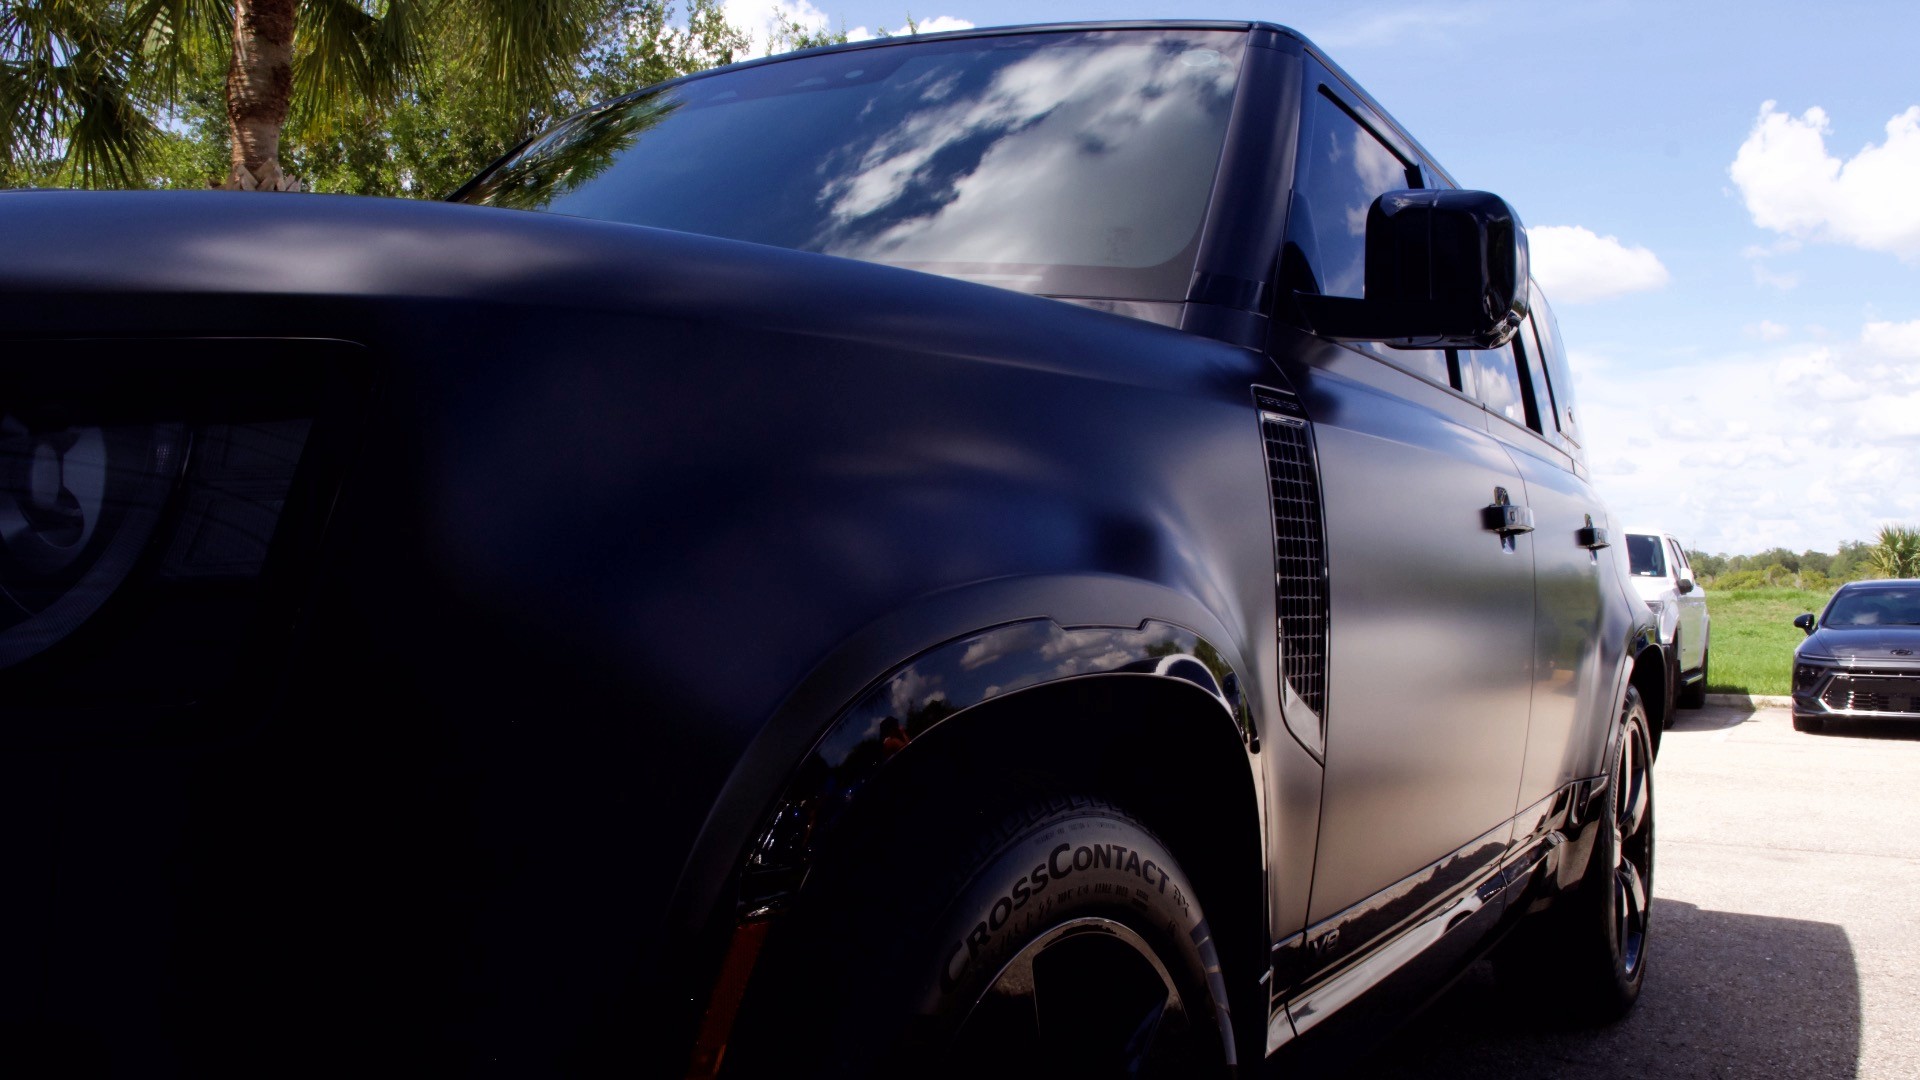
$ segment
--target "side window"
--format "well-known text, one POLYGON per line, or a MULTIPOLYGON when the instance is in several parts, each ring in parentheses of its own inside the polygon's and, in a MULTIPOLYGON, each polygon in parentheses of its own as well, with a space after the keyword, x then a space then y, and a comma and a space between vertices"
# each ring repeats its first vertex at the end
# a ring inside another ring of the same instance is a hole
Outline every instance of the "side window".
MULTIPOLYGON (((1295 191, 1297 220, 1289 222, 1289 241, 1306 255, 1321 294, 1359 298, 1364 294, 1366 218, 1374 200, 1384 192, 1419 187, 1421 174, 1325 92, 1311 94, 1295 191)), ((1437 350, 1368 349, 1372 354, 1442 385, 1453 385, 1445 352, 1437 350)))
POLYGON ((1402 368, 1413 371, 1443 386, 1453 386, 1448 361, 1443 350, 1413 350, 1381 349, 1375 354, 1384 356, 1388 361, 1402 368))
POLYGON ((1490 410, 1522 426, 1527 423, 1522 385, 1512 345, 1493 350, 1462 350, 1458 354, 1463 371, 1470 378, 1474 395, 1490 410))
POLYGON ((1542 354, 1529 317, 1512 342, 1522 375, 1522 387, 1525 394, 1525 424, 1536 432, 1546 435, 1553 431, 1551 398, 1542 362, 1542 354))
POLYGON ((1312 94, 1306 118, 1310 128, 1296 173, 1296 214, 1305 220, 1290 222, 1289 238, 1306 252, 1322 294, 1357 298, 1363 295, 1366 218, 1373 201, 1382 193, 1409 188, 1416 182, 1406 163, 1325 92, 1312 94))
POLYGON ((1643 534, 1629 534, 1626 539, 1631 573, 1636 576, 1665 577, 1666 573, 1660 540, 1655 536, 1643 534))
POLYGON ((1668 537, 1667 544, 1672 557, 1672 564, 1674 568, 1674 577, 1692 577, 1690 567, 1686 561, 1684 553, 1676 542, 1668 537))
POLYGON ((1545 369, 1550 382, 1550 392, 1556 422, 1561 435, 1576 447, 1582 443, 1576 420, 1572 379, 1555 318, 1543 295, 1536 286, 1533 291, 1533 320, 1541 349, 1545 359, 1545 369))

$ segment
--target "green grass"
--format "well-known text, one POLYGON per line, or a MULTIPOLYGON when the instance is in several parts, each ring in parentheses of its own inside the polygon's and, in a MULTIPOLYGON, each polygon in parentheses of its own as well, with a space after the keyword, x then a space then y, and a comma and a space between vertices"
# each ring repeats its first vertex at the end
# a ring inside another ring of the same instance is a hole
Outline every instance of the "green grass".
POLYGON ((1779 587, 1720 591, 1708 590, 1707 597, 1711 622, 1709 688, 1710 693, 1789 694, 1793 651, 1805 635, 1790 622, 1798 614, 1820 611, 1832 593, 1779 587))

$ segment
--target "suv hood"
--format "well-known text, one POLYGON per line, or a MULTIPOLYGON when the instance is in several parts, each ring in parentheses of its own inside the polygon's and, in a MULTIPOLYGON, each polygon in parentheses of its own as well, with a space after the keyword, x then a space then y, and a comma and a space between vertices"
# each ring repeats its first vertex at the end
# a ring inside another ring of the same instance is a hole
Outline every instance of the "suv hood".
POLYGON ((1835 628, 1821 628, 1803 642, 1795 652, 1800 656, 1819 656, 1861 660, 1886 660, 1920 665, 1920 626, 1882 626, 1835 628))
POLYGON ((466 320, 508 307, 545 309, 557 322, 586 311, 741 327, 975 357, 1019 357, 1025 366, 1057 365, 1081 374, 1102 374, 1097 359, 1148 332, 1191 343, 1191 335, 1087 308, 909 270, 719 238, 549 214, 386 198, 222 192, 111 192, 17 191, 0 200, 0 324, 9 338, 54 338, 93 335, 345 338, 362 342, 435 333, 430 318, 466 320), (1035 344, 1062 337, 1086 343, 1086 365, 1035 344), (101 311, 113 312, 111 331, 101 325, 101 311))

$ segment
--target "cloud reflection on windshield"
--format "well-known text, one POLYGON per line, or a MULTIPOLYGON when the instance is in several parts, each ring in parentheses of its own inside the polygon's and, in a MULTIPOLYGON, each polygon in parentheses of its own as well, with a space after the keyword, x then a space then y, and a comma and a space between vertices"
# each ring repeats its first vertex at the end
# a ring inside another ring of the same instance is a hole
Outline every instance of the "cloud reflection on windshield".
POLYGON ((1213 50, 1162 42, 1137 46, 1040 50, 1000 70, 982 92, 962 94, 952 74, 935 68, 908 89, 926 103, 899 126, 881 131, 847 169, 829 169, 819 198, 826 212, 817 250, 876 261, 1020 264, 1054 262, 1067 250, 1089 265, 1150 266, 1174 257, 1192 237, 1205 206, 1185 197, 1173 206, 1138 188, 1138 178, 1163 174, 1170 160, 1211 177, 1218 145, 1212 134, 1234 88, 1237 67, 1213 50), (1063 211, 1042 220, 1008 210, 1021 205, 1046 205, 1063 211))

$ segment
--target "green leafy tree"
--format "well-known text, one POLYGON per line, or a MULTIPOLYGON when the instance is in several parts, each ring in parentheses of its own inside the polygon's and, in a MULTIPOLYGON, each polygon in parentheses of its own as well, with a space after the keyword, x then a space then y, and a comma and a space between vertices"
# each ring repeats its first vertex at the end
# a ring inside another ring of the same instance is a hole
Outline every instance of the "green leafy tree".
POLYGON ((1810 549, 1800 554, 1800 564, 1802 572, 1815 571, 1825 575, 1830 573, 1834 556, 1810 549))
POLYGON ((1868 553, 1872 550, 1873 545, 1863 541, 1847 541, 1841 543, 1828 572, 1830 577, 1836 582, 1843 582, 1857 579, 1865 572, 1868 553))
POLYGON ((768 55, 845 43, 850 39, 844 25, 838 30, 811 30, 784 11, 776 8, 772 13, 766 49, 768 55))
POLYGON ((748 47, 746 36, 726 22, 716 0, 696 0, 685 9, 684 25, 676 25, 674 6, 661 0, 621 3, 611 17, 601 20, 586 50, 563 81, 544 99, 502 104, 489 94, 455 39, 430 37, 424 60, 425 79, 381 108, 294 119, 288 130, 289 155, 297 172, 317 190, 343 193, 440 197, 460 185, 507 150, 571 113, 630 91, 743 57, 748 47))
POLYGON ((1873 574, 1885 578, 1920 578, 1920 528, 1891 524, 1879 528, 1877 540, 1866 556, 1866 563, 1873 574))
POLYGON ((1709 582, 1727 570, 1727 556, 1690 550, 1687 554, 1697 576, 1703 580, 1709 582))
POLYGON ((577 80, 581 58, 636 6, 611 0, 33 0, 0 6, 0 127, 4 127, 3 180, 91 186, 152 186, 156 176, 193 155, 166 137, 205 133, 210 114, 209 81, 218 79, 217 102, 226 130, 227 166, 224 185, 245 190, 291 190, 301 186, 282 168, 282 141, 290 122, 328 131, 372 123, 405 95, 432 91, 431 80, 457 64, 483 109, 545 109, 577 80))

